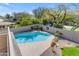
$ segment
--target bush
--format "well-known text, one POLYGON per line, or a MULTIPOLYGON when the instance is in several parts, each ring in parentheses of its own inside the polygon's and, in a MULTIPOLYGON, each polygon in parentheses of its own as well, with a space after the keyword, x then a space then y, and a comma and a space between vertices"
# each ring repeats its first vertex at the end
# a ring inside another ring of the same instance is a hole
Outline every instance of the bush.
POLYGON ((48 20, 46 19, 44 19, 43 22, 44 25, 48 24, 48 20))
POLYGON ((31 29, 34 30, 42 30, 44 29, 40 26, 36 25, 37 26, 32 26, 31 29))
POLYGON ((59 38, 60 37, 62 37, 60 36, 64 34, 58 31, 57 30, 54 34, 55 36, 59 38))
POLYGON ((34 25, 35 24, 41 23, 37 20, 34 20, 32 21, 34 25))
POLYGON ((63 28, 63 25, 61 24, 54 24, 53 26, 57 28, 63 28))
POLYGON ((23 20, 20 23, 22 26, 26 26, 26 25, 32 24, 32 21, 30 21, 29 19, 28 20, 23 20), (28 20, 29 20, 29 21, 28 20))

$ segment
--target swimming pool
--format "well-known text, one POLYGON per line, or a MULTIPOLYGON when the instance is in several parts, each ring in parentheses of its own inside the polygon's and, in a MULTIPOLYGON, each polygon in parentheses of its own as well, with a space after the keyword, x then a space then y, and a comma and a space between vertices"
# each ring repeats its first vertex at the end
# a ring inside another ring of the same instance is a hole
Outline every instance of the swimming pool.
POLYGON ((17 43, 24 43, 33 42, 37 42, 46 41, 51 35, 51 34, 46 32, 34 31, 35 32, 30 32, 18 33, 15 34, 15 38, 17 43))

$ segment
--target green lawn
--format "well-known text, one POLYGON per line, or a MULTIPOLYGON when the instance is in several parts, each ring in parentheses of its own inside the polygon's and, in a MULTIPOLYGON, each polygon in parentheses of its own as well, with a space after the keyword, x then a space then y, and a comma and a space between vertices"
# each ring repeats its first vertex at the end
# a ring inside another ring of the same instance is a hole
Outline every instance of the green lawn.
POLYGON ((73 31, 79 31, 79 28, 77 28, 73 31))
POLYGON ((79 56, 79 47, 69 47, 67 48, 63 48, 62 51, 62 55, 65 56, 79 56))

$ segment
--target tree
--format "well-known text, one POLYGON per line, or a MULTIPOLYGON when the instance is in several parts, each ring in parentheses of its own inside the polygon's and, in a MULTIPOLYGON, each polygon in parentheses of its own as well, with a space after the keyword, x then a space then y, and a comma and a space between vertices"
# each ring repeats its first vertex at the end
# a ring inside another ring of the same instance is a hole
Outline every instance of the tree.
POLYGON ((46 24, 48 24, 49 21, 52 22, 51 20, 54 18, 55 18, 51 12, 51 10, 47 8, 38 8, 34 10, 33 11, 34 15, 37 20, 41 23, 46 24))
POLYGON ((14 13, 14 19, 16 19, 16 23, 19 24, 21 25, 19 26, 23 26, 27 25, 32 24, 32 15, 28 13, 22 12, 18 13, 14 13))
POLYGON ((38 8, 34 10, 33 9, 33 13, 36 18, 42 18, 43 16, 43 12, 44 8, 38 8))
MULTIPOLYGON (((74 13, 71 13, 75 11, 72 11, 70 7, 65 5, 66 4, 59 4, 58 7, 59 8, 54 10, 55 14, 54 12, 55 16, 54 14, 55 19, 54 17, 55 21, 54 21, 56 25, 58 24, 61 25, 59 24, 64 25, 72 25, 77 24, 77 20, 78 21, 75 16, 74 13)), ((71 4, 73 7, 78 9, 79 7, 78 8, 79 4, 71 4)))
POLYGON ((49 17, 49 23, 55 27, 62 28, 64 23, 65 17, 66 19, 67 11, 69 8, 63 4, 60 4, 56 7, 58 8, 51 9, 50 8, 48 13, 49 17))
POLYGON ((27 21, 31 19, 22 19, 20 23, 21 26, 25 26, 33 23, 31 22, 33 21, 27 21))
POLYGON ((47 19, 43 19, 43 23, 44 25, 48 24, 48 20, 47 19))
POLYGON ((53 16, 54 17, 53 15, 50 15, 51 13, 50 9, 46 8, 38 8, 34 10, 33 9, 33 13, 36 18, 45 18, 49 19, 53 16))
POLYGON ((6 13, 5 18, 9 20, 7 21, 13 21, 13 17, 9 14, 7 14, 6 13))
POLYGON ((63 26, 64 20, 65 20, 68 8, 69 7, 67 7, 63 4, 59 4, 57 7, 57 9, 52 9, 44 8, 40 8, 33 10, 34 16, 39 19, 39 22, 42 17, 43 21, 44 25, 45 23, 44 21, 46 21, 47 24, 48 22, 49 23, 53 26, 55 27, 62 28, 63 26), (47 19, 47 21, 46 20, 43 19, 47 19))
POLYGON ((10 14, 6 14, 5 17, 5 18, 10 19, 10 14))
POLYGON ((28 13, 24 12, 20 12, 18 13, 14 13, 13 16, 15 20, 16 18, 16 21, 24 17, 28 18, 32 18, 32 15, 28 13))

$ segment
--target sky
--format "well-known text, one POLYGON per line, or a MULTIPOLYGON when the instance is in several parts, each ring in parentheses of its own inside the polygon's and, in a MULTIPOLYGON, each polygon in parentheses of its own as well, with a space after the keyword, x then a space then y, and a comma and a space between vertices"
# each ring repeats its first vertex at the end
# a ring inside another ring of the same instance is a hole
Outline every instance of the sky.
MULTIPOLYGON (((0 3, 0 15, 2 15, 2 16, 8 13, 11 14, 14 12, 24 12, 24 11, 32 14, 32 11, 37 8, 41 7, 48 8, 53 8, 58 7, 56 6, 60 4, 52 3, 0 3)), ((73 4, 65 4, 65 5, 70 7, 72 9, 76 9, 71 5, 73 4)))

